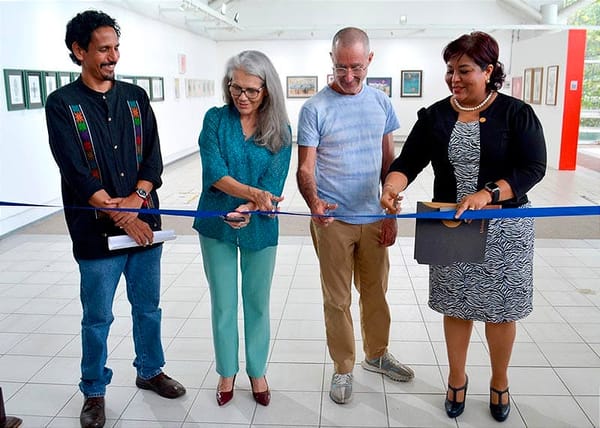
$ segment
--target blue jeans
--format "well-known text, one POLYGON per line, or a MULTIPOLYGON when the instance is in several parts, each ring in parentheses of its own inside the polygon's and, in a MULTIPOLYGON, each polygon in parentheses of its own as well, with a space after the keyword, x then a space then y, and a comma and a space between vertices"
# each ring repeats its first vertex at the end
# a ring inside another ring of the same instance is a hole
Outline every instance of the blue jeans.
POLYGON ((200 235, 200 241, 204 268, 210 289, 212 329, 215 352, 217 373, 224 377, 234 376, 239 370, 238 352, 239 348, 238 315, 238 256, 241 275, 241 287, 244 323, 246 367, 247 374, 255 379, 265 375, 270 342, 270 327, 269 310, 270 292, 276 257, 277 247, 272 246, 256 251, 240 248, 233 244, 213 239, 200 235))
POLYGON ((154 248, 108 258, 88 260, 78 259, 80 274, 80 299, 83 307, 81 376, 80 389, 85 397, 97 397, 105 395, 106 387, 112 379, 112 370, 106 366, 108 352, 107 343, 110 326, 114 319, 112 309, 115 293, 121 274, 125 275, 127 296, 132 307, 133 337, 136 356, 133 363, 139 376, 144 379, 148 379, 160 373, 165 362, 161 340, 161 311, 159 307, 160 287, 160 262, 162 251, 162 244, 154 248))

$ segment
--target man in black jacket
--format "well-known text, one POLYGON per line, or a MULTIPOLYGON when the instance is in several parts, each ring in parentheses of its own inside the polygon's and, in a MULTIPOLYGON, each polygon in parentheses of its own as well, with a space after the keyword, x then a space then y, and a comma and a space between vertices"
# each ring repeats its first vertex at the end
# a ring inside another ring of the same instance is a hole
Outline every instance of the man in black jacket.
POLYGON ((50 146, 61 173, 61 182, 66 221, 73 244, 73 252, 80 271, 80 297, 83 310, 81 376, 80 388, 85 398, 80 418, 82 427, 101 427, 105 424, 104 395, 112 377, 112 370, 106 366, 109 329, 113 319, 112 304, 121 274, 125 276, 128 299, 132 305, 133 335, 136 356, 133 362, 137 372, 136 384, 139 388, 152 390, 164 397, 175 398, 185 394, 185 387, 161 372, 165 362, 161 340, 160 277, 160 264, 162 245, 153 243, 153 232, 161 228, 160 216, 134 212, 110 210, 105 208, 158 208, 157 188, 161 185, 162 162, 156 121, 146 93, 137 86, 115 80, 115 67, 119 59, 119 43, 120 29, 115 20, 102 12, 88 11, 76 15, 67 25, 66 42, 72 60, 81 67, 81 75, 76 81, 57 90, 47 98, 46 113, 50 146), (107 237, 124 234, 132 238, 138 246, 114 251, 108 250, 107 237))

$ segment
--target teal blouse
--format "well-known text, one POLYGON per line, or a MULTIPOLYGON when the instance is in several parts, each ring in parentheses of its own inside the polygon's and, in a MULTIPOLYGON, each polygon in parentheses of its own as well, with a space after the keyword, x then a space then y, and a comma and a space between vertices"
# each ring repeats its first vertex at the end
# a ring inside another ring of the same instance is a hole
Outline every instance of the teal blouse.
MULTIPOLYGON (((267 148, 256 145, 253 138, 244 140, 239 114, 235 107, 226 105, 222 107, 213 107, 205 115, 202 130, 199 137, 199 144, 202 169, 202 190, 198 206, 198 211, 232 211, 247 200, 231 196, 213 187, 214 183, 226 176, 230 176, 242 183, 268 191, 275 195, 281 195, 288 172, 291 155, 291 130, 288 144, 284 145, 278 153, 272 153, 267 148)), ((250 222, 245 228, 235 229, 226 224, 221 217, 196 217, 192 227, 204 236, 232 243, 242 248, 257 250, 278 244, 278 218, 265 215, 252 214, 250 222)))

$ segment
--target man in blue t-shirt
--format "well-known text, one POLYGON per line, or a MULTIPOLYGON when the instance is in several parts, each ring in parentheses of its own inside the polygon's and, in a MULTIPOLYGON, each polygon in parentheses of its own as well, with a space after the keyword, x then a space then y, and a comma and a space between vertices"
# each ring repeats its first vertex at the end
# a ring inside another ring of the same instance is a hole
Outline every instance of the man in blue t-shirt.
POLYGON ((353 369, 355 362, 355 339, 350 309, 352 277, 360 296, 361 322, 365 359, 361 364, 364 369, 384 374, 397 381, 409 381, 415 376, 412 369, 396 360, 388 350, 390 322, 390 311, 385 296, 388 284, 389 263, 387 247, 394 244, 397 233, 396 219, 376 217, 384 213, 379 203, 380 186, 394 157, 393 131, 400 126, 389 99, 383 92, 364 85, 367 69, 373 58, 367 34, 358 28, 349 27, 341 30, 334 36, 330 55, 333 63, 334 81, 306 102, 300 112, 298 128, 298 186, 313 216, 310 227, 311 234, 320 265, 328 349, 334 364, 334 372, 331 383, 330 396, 335 403, 342 404, 350 400, 352 392, 353 369), (323 217, 330 212, 334 217, 323 217))

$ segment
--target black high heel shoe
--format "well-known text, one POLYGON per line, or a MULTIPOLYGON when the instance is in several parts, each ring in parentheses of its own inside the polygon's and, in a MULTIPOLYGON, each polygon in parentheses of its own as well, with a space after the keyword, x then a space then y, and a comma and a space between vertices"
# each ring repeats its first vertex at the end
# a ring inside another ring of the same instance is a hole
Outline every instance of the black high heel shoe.
POLYGON ((505 421, 509 415, 510 411, 510 400, 509 387, 502 391, 500 391, 490 386, 490 403, 489 405, 491 414, 494 419, 500 422, 505 421), (491 396, 494 392, 498 397, 498 404, 492 404, 491 400, 491 396), (502 404, 502 397, 505 393, 509 396, 506 404, 502 404))
POLYGON ((451 418, 455 418, 459 416, 463 413, 465 407, 466 395, 468 384, 468 376, 465 375, 466 378, 465 383, 462 387, 456 388, 448 384, 448 390, 446 396, 445 404, 445 408, 447 415, 451 418), (461 402, 456 401, 457 394, 461 391, 464 391, 463 401, 461 402), (451 401, 448 397, 448 391, 452 391, 453 396, 451 401))

